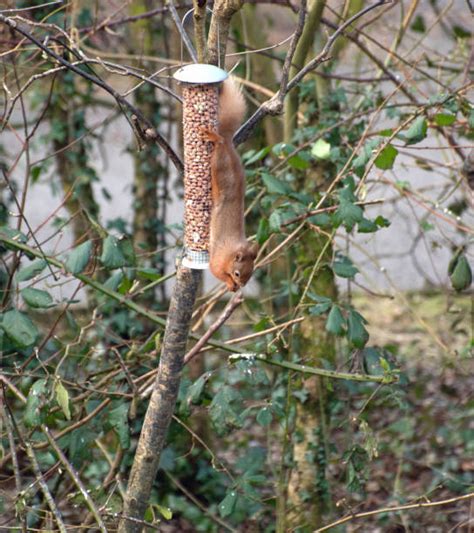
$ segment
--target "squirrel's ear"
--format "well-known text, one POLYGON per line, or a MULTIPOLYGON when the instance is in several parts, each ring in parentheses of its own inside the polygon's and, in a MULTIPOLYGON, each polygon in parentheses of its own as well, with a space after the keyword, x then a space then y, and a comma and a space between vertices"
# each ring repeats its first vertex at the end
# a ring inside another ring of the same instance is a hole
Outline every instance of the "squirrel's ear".
POLYGON ((243 253, 240 251, 236 253, 235 257, 235 261, 237 262, 241 262, 243 258, 243 253))

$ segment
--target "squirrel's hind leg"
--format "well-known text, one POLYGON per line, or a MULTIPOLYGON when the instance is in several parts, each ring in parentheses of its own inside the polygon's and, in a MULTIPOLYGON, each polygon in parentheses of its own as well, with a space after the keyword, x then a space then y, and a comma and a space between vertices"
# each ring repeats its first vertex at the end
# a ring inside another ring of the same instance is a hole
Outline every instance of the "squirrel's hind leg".
POLYGON ((224 143, 224 139, 218 132, 207 129, 203 127, 199 127, 200 131, 202 138, 202 139, 206 140, 215 144, 222 144, 224 143))

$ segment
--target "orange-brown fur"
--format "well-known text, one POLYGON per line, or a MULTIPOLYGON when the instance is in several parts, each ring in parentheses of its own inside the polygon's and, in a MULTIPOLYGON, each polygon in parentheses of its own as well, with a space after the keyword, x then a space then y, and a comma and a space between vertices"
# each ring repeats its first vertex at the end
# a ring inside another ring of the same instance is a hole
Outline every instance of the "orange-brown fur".
POLYGON ((215 144, 211 160, 212 200, 212 205, 210 235, 210 269, 214 276, 226 283, 228 289, 235 292, 247 283, 252 274, 257 253, 257 244, 252 244, 245 238, 244 217, 245 175, 241 161, 233 143, 233 136, 242 121, 245 111, 245 102, 242 94, 231 78, 224 82, 220 97, 219 110, 219 125, 218 132, 207 131, 203 132, 206 138, 215 144))

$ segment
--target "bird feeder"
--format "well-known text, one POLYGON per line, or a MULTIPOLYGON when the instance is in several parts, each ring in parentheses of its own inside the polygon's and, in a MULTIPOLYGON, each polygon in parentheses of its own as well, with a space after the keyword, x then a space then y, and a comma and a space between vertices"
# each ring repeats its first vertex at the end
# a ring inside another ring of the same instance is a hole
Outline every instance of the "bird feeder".
POLYGON ((227 78, 228 74, 223 70, 213 65, 201 64, 191 64, 182 67, 174 74, 174 78, 182 85, 183 99, 184 173, 184 251, 182 261, 183 266, 195 269, 206 269, 209 265, 209 244, 212 201, 211 194, 211 158, 214 144, 204 139, 203 133, 207 130, 216 131, 218 127, 218 85, 227 78))

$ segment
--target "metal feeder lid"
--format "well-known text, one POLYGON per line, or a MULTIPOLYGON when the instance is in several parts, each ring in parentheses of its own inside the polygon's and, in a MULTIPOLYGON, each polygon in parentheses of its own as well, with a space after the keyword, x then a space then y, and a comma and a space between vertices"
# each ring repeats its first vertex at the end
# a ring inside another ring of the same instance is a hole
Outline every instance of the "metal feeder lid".
POLYGON ((182 67, 174 73, 173 77, 180 82, 191 84, 211 84, 223 82, 228 77, 228 73, 224 70, 216 66, 208 64, 190 64, 182 67))

